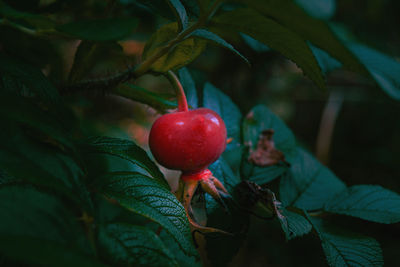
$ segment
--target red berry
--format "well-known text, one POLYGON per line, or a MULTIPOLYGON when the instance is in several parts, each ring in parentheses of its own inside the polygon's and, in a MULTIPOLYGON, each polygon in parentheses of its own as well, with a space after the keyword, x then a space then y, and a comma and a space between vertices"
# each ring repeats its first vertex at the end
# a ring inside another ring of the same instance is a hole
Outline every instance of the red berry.
POLYGON ((225 149, 227 136, 225 124, 219 115, 210 109, 205 108, 193 109, 195 110, 177 112, 164 115, 157 119, 154 123, 150 132, 149 143, 152 153, 157 161, 165 167, 176 170, 180 170, 185 174, 195 173, 200 172, 207 168, 210 164, 217 160, 225 149))

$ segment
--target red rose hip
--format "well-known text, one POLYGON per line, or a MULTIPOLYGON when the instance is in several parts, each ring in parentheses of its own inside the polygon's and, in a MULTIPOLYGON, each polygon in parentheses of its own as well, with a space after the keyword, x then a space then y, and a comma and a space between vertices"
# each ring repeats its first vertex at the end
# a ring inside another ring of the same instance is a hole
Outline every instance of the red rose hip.
POLYGON ((199 225, 192 217, 192 213, 191 200, 198 186, 215 199, 222 204, 221 193, 228 194, 224 186, 211 172, 208 168, 209 165, 218 159, 225 149, 227 140, 227 133, 225 124, 219 115, 210 109, 204 108, 189 110, 183 88, 175 74, 170 70, 166 76, 174 86, 177 92, 178 102, 178 111, 161 116, 154 123, 151 129, 149 139, 150 150, 157 161, 163 166, 167 168, 182 171, 179 187, 175 194, 182 204, 185 209, 189 222, 193 229, 203 232, 227 232, 213 228, 199 225))
POLYGON ((210 109, 204 108, 200 108, 194 110, 177 112, 164 115, 157 119, 154 123, 150 132, 149 143, 152 153, 157 161, 162 165, 170 169, 180 170, 185 174, 195 173, 204 170, 212 163, 217 160, 225 149, 227 136, 225 124, 219 115, 210 109))

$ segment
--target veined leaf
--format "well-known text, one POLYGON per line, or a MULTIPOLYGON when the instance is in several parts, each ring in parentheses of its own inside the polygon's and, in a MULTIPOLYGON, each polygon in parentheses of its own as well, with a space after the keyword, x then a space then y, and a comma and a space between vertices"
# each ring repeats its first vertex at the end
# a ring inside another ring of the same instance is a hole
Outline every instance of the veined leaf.
POLYGON ((277 216, 277 217, 281 224, 283 230, 285 234, 287 240, 290 240, 304 235, 309 233, 312 229, 312 226, 307 219, 303 216, 294 212, 284 209, 281 215, 283 216, 277 216))
POLYGON ((29 187, 15 186, 5 186, 0 189, 0 215, 2 219, 0 226, 0 253, 17 261, 38 265, 61 266, 81 265, 86 266, 105 266, 90 256, 90 251, 86 250, 90 247, 86 239, 82 238, 85 234, 76 217, 68 210, 63 206, 62 202, 50 195, 37 191, 33 188, 29 187))
POLYGON ((56 29, 61 32, 68 34, 76 38, 84 40, 95 41, 118 41, 123 39, 129 36, 136 28, 138 24, 138 20, 135 18, 110 18, 106 19, 102 19, 81 21, 77 21, 58 26, 56 29))
POLYGON ((308 218, 317 232, 322 243, 322 247, 326 256, 329 265, 333 267, 362 266, 371 266, 375 267, 383 266, 383 260, 382 251, 378 242, 374 238, 368 237, 363 235, 342 230, 328 224, 321 219, 313 218, 308 218))
POLYGON ((196 85, 188 69, 186 68, 181 68, 178 72, 180 81, 183 87, 184 91, 185 92, 188 104, 191 108, 197 108, 198 106, 198 99, 196 85))
POLYGON ((348 45, 349 48, 358 58, 365 66, 373 78, 380 87, 390 96, 394 99, 400 100, 400 79, 398 74, 400 73, 400 63, 392 58, 384 54, 360 44, 352 43, 348 45))
POLYGON ((128 140, 108 137, 95 137, 90 139, 86 142, 82 144, 82 148, 86 151, 90 153, 100 153, 107 154, 122 158, 129 161, 145 170, 156 179, 163 184, 164 187, 169 189, 169 185, 155 163, 150 159, 145 151, 133 142, 128 140))
POLYGON ((240 2, 245 4, 256 10, 262 14, 274 19, 278 23, 297 33, 301 38, 309 41, 318 47, 324 50, 344 64, 347 69, 363 74, 367 74, 366 70, 360 62, 332 31, 328 25, 323 21, 310 16, 292 0, 269 0, 267 4, 264 0, 235 0, 236 2, 240 2))
POLYGON ((203 106, 212 110, 218 113, 224 121, 227 129, 227 138, 233 138, 231 143, 227 145, 227 150, 232 148, 237 147, 240 141, 240 124, 242 119, 242 115, 238 107, 234 104, 230 98, 216 88, 216 87, 209 83, 206 83, 204 87, 203 96, 203 106))
POLYGON ((169 232, 180 245, 182 250, 189 255, 195 255, 196 253, 192 241, 189 225, 186 217, 186 213, 182 205, 170 191, 161 183, 140 173, 128 172, 111 173, 102 179, 103 184, 102 189, 103 193, 108 197, 118 201, 124 207, 131 211, 141 215, 161 225, 165 230, 169 232))
MULTIPOLYGON (((181 41, 170 49, 170 51, 156 60, 152 65, 151 69, 157 72, 166 72, 172 69, 178 69, 188 64, 200 55, 206 47, 206 41, 192 37, 190 37, 181 41)), ((143 54, 143 60, 145 60, 156 54, 163 49, 173 40, 178 36, 178 27, 177 23, 172 23, 163 26, 153 34, 145 46, 143 54)))
POLYGON ((216 34, 207 30, 203 29, 199 29, 194 31, 191 35, 191 36, 195 36, 204 39, 221 46, 230 50, 237 55, 248 64, 250 65, 248 59, 244 56, 232 46, 232 45, 216 34))
MULTIPOLYGON (((249 146, 251 150, 255 149, 260 135, 264 130, 271 129, 274 131, 273 139, 276 149, 282 151, 287 161, 291 162, 291 161, 295 154, 296 148, 296 143, 294 135, 281 119, 271 112, 266 106, 258 105, 251 110, 244 119, 242 124, 243 142, 245 145, 249 146)), ((247 158, 243 158, 242 171, 245 176, 250 180, 259 184, 265 184, 275 179, 285 173, 288 169, 287 165, 283 164, 279 164, 266 167, 260 167, 249 163, 247 158)))
POLYGON ((295 138, 292 132, 280 118, 273 113, 266 106, 262 105, 257 105, 250 111, 244 119, 242 127, 243 129, 243 143, 247 144, 253 148, 255 148, 259 138, 260 133, 267 129, 273 129, 275 133, 273 137, 274 142, 277 149, 283 152, 285 156, 290 158, 290 156, 294 154, 296 149, 296 143, 295 138))
POLYGON ((24 62, 2 55, 0 55, 0 72, 1 76, 0 81, 0 90, 16 93, 23 96, 32 97, 36 97, 42 100, 52 103, 57 103, 60 97, 57 90, 47 79, 40 70, 35 68, 24 62))
POLYGON ((325 210, 330 212, 352 216, 375 222, 388 224, 400 222, 400 195, 377 185, 358 185, 347 188, 348 190, 338 194, 328 202, 326 204, 324 208, 325 210))
POLYGON ((144 266, 177 266, 177 264, 173 257, 171 257, 171 253, 164 245, 158 236, 153 232, 145 227, 120 223, 113 223, 100 228, 99 237, 98 237, 102 252, 102 255, 111 260, 115 265, 144 266))
POLYGON ((291 161, 291 166, 290 170, 286 175, 282 177, 280 185, 280 199, 285 206, 292 205, 305 210, 313 210, 322 208, 326 202, 330 200, 336 194, 346 189, 345 184, 332 173, 329 169, 324 166, 310 154, 299 148, 295 159, 291 161))
POLYGON ((175 101, 171 101, 163 97, 159 94, 155 93, 133 84, 127 83, 119 86, 111 90, 119 96, 123 96, 132 100, 149 105, 151 107, 156 109, 161 112, 165 113, 169 109, 173 109, 177 108, 177 104, 175 101))
POLYGON ((82 189, 79 178, 81 170, 76 165, 72 167, 73 161, 69 157, 61 153, 53 148, 49 150, 49 147, 26 136, 21 129, 14 124, 2 121, 4 128, 0 133, 0 168, 1 170, 14 179, 36 185, 49 190, 53 190, 64 195, 77 202, 81 205, 77 193, 83 192, 77 189, 82 189))
POLYGON ((320 68, 315 58, 307 44, 300 36, 271 19, 265 17, 253 10, 249 9, 236 9, 236 10, 224 13, 214 19, 217 26, 232 29, 232 28, 266 44, 270 48, 280 52, 286 57, 294 62, 303 70, 304 74, 310 78, 318 87, 323 88, 325 87, 325 82, 320 68))
POLYGON ((179 0, 168 0, 168 3, 171 7, 175 15, 178 19, 178 30, 181 31, 186 29, 188 25, 188 18, 187 13, 185 8, 179 0))

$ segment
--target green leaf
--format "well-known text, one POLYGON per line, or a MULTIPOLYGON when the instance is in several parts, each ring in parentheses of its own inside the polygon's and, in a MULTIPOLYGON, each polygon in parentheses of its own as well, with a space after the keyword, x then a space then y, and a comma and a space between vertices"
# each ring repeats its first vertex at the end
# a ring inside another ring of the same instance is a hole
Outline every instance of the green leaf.
POLYGON ((130 99, 141 103, 146 104, 154 108, 163 113, 164 113, 169 109, 173 109, 177 108, 177 104, 175 101, 171 101, 160 95, 138 86, 130 83, 125 83, 111 90, 113 94, 114 93, 120 96, 123 96, 130 99))
POLYGON ((374 239, 370 237, 336 228, 333 226, 328 224, 321 219, 313 218, 308 218, 317 232, 322 243, 322 247, 326 256, 329 265, 333 267, 350 266, 383 266, 383 260, 382 251, 378 242, 374 239))
POLYGON ((336 8, 336 0, 295 0, 295 2, 303 8, 310 16, 321 19, 325 19, 325 20, 329 19, 334 15, 336 8))
POLYGON ((58 103, 60 96, 57 90, 47 79, 40 70, 22 61, 2 55, 0 55, 0 91, 3 90, 7 92, 12 92, 24 96, 32 97, 33 96, 45 101, 52 103, 58 103))
POLYGON ((64 267, 77 266, 100 267, 106 267, 109 265, 105 265, 94 258, 80 251, 75 249, 70 246, 66 246, 57 242, 22 236, 0 236, 0 252, 8 257, 13 259, 18 262, 30 264, 22 266, 57 266, 64 267))
POLYGON ((270 48, 261 42, 257 40, 246 34, 241 33, 240 35, 246 44, 255 51, 259 53, 270 51, 270 48))
POLYGON ((320 68, 315 58, 307 44, 300 36, 271 19, 264 17, 255 11, 250 9, 236 9, 236 10, 225 13, 214 19, 218 27, 224 27, 228 29, 234 29, 250 36, 264 43, 270 48, 280 52, 286 57, 294 62, 303 70, 304 74, 310 78, 318 87, 323 88, 325 87, 325 82, 320 68))
POLYGON ((238 176, 234 174, 232 170, 223 157, 220 157, 220 158, 209 166, 210 171, 213 173, 213 176, 223 183, 223 184, 228 191, 231 192, 235 185, 236 186, 240 181, 240 180, 238 176))
POLYGON ((359 185, 350 187, 345 191, 338 194, 328 202, 326 204, 324 208, 325 210, 330 212, 352 216, 375 222, 388 224, 400 222, 400 195, 377 185, 359 185))
MULTIPOLYGON (((151 69, 157 72, 166 72, 172 69, 178 69, 188 64, 200 55, 206 47, 206 41, 192 37, 183 40, 173 47, 169 52, 162 56, 152 65, 151 69)), ((169 42, 175 39, 178 34, 178 27, 177 23, 172 23, 163 26, 154 33, 145 46, 143 54, 143 60, 145 60, 159 52, 167 46, 169 42)))
POLYGON ((74 60, 68 79, 71 82, 82 80, 86 76, 91 73, 92 69, 98 64, 104 61, 104 59, 111 58, 115 61, 115 53, 123 53, 123 49, 118 43, 114 42, 104 42, 98 43, 90 41, 82 41, 79 45, 77 50, 75 54, 74 60))
POLYGON ((242 119, 242 115, 238 107, 232 101, 228 96, 223 93, 210 83, 206 83, 204 87, 203 96, 203 106, 212 110, 218 113, 221 117, 225 123, 227 130, 227 138, 233 138, 231 143, 227 145, 227 150, 232 148, 237 147, 240 141, 240 124, 242 119))
POLYGON ((180 245, 181 249, 188 255, 195 255, 196 252, 193 246, 189 225, 186 217, 186 213, 182 205, 170 191, 161 183, 140 173, 129 172, 119 173, 115 172, 108 175, 102 179, 104 184, 102 188, 103 193, 108 197, 118 201, 124 207, 133 212, 141 215, 161 225, 165 230, 169 232, 180 245))
POLYGON ((153 232, 145 227, 120 223, 113 223, 100 228, 99 236, 98 238, 102 252, 102 256, 110 259, 113 265, 120 266, 177 266, 176 261, 171 257, 171 253, 164 245, 158 236, 153 232))
POLYGON ((260 133, 267 129, 273 129, 275 133, 273 139, 278 150, 284 152, 285 156, 292 155, 295 151, 296 147, 296 143, 295 138, 292 132, 281 119, 277 116, 269 109, 263 105, 257 105, 250 111, 244 119, 242 124, 243 132, 243 142, 249 145, 253 148, 255 148, 259 138, 260 133))
POLYGON ((326 202, 338 193, 346 189, 345 184, 340 180, 327 168, 323 165, 311 155, 302 149, 298 149, 296 157, 291 163, 290 171, 284 176, 282 178, 280 184, 280 199, 285 206, 292 205, 305 210, 314 210, 322 208, 326 202))
POLYGON ((191 108, 197 108, 198 106, 198 99, 196 85, 188 69, 186 68, 182 68, 178 70, 179 78, 179 79, 184 89, 186 96, 188 104, 191 108))
POLYGON ((90 153, 98 153, 107 154, 122 158, 129 161, 134 164, 144 169, 157 180, 162 183, 164 187, 169 189, 169 185, 155 163, 150 159, 146 152, 132 141, 121 139, 109 137, 93 137, 86 142, 82 144, 82 149, 90 153))
POLYGON ((37 191, 30 187, 7 186, 0 188, 0 215, 2 219, 0 226, 0 253, 19 262, 42 265, 57 266, 69 266, 73 265, 94 266, 105 266, 90 257, 90 253, 87 249, 89 245, 82 227, 78 223, 77 217, 64 207, 61 201, 50 195, 37 191))
POLYGON ((204 39, 221 46, 230 50, 237 55, 248 64, 250 65, 250 63, 246 57, 244 56, 232 46, 232 45, 216 34, 207 30, 203 29, 196 29, 191 35, 191 36, 195 36, 204 39))
POLYGON ((271 18, 281 25, 297 33, 301 38, 309 41, 318 47, 324 50, 344 64, 347 69, 363 74, 367 74, 365 68, 351 52, 333 32, 327 23, 321 20, 309 16, 304 10, 291 0, 271 0, 267 3, 263 0, 235 0, 235 1, 244 3, 262 14, 271 18))
POLYGON ((0 120, 7 120, 15 122, 28 128, 33 129, 47 136, 47 141, 55 143, 62 149, 68 148, 69 150, 74 151, 74 146, 68 136, 69 129, 68 128, 68 121, 65 117, 61 117, 59 113, 51 112, 53 110, 44 111, 31 99, 11 95, 1 94, 0 92, 0 120))
POLYGON ((278 219, 281 224, 283 230, 285 234, 287 240, 290 240, 304 235, 309 233, 312 229, 312 226, 307 219, 303 216, 294 212, 285 209, 281 211, 282 216, 277 216, 278 219))
POLYGON ((45 143, 24 135, 23 131, 14 125, 2 123, 6 128, 0 134, 0 168, 9 176, 16 180, 15 182, 23 182, 33 184, 46 189, 60 193, 72 200, 78 205, 83 207, 89 211, 91 208, 91 202, 88 196, 88 193, 82 181, 83 173, 82 169, 76 163, 73 158, 57 150, 45 143))
POLYGON ((4 17, 9 19, 18 21, 22 20, 29 24, 31 26, 36 27, 39 29, 49 29, 53 28, 56 24, 50 19, 44 16, 20 11, 13 8, 2 1, 0 3, 0 14, 4 17))
MULTIPOLYGON (((244 119, 242 125, 243 139, 243 143, 253 149, 255 149, 261 132, 267 129, 273 129, 274 131, 273 140, 277 149, 283 152, 287 161, 291 162, 291 161, 295 154, 296 148, 296 143, 294 135, 281 119, 271 112, 266 106, 258 105, 251 110, 244 119)), ((251 164, 247 161, 247 157, 243 157, 242 171, 248 179, 259 184, 265 184, 275 179, 287 171, 288 167, 284 164, 280 164, 266 167, 259 167, 251 164)))
POLYGON ((187 13, 185 8, 179 0, 168 0, 168 3, 172 9, 175 15, 178 19, 178 30, 181 31, 186 29, 188 25, 188 18, 187 13))
POLYGON ((400 63, 394 59, 382 53, 372 49, 360 44, 350 43, 348 46, 349 48, 358 58, 365 66, 373 78, 380 87, 391 97, 396 100, 400 100, 400 80, 399 76, 400 70, 400 63))
POLYGON ((58 31, 68 34, 76 38, 84 40, 95 41, 118 41, 123 39, 129 36, 136 28, 138 24, 138 20, 135 18, 106 18, 108 19, 85 20, 72 22, 56 27, 58 31))
POLYGON ((324 73, 326 74, 334 70, 339 68, 342 67, 342 64, 334 58, 330 56, 327 52, 314 46, 310 43, 309 45, 321 68, 324 73))

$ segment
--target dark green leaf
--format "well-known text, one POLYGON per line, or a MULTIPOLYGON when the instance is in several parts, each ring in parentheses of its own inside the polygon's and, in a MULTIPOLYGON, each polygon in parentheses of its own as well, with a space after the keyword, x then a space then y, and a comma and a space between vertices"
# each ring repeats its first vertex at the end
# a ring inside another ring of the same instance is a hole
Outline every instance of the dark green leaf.
POLYGON ((307 219, 303 216, 294 212, 292 212, 288 210, 283 210, 281 213, 282 216, 277 216, 277 217, 281 224, 283 230, 285 234, 287 240, 290 240, 296 237, 299 237, 309 233, 311 231, 312 227, 312 226, 307 219))
POLYGON ((227 150, 232 148, 237 147, 240 142, 240 126, 242 115, 238 107, 232 101, 228 96, 223 93, 210 83, 206 83, 204 87, 203 96, 203 106, 212 110, 218 113, 224 121, 227 129, 227 138, 233 138, 231 143, 227 145, 227 150))
POLYGON ((6 174, 19 181, 36 185, 60 193, 88 209, 91 207, 91 203, 87 196, 87 192, 82 181, 83 172, 73 159, 64 154, 45 144, 23 135, 21 130, 9 124, 3 124, 7 130, 3 130, 0 134, 0 139, 3 140, 0 144, 0 167, 6 174))
POLYGON ((304 74, 310 78, 318 87, 323 88, 325 87, 325 82, 319 66, 315 58, 307 44, 300 36, 271 19, 264 17, 255 11, 248 9, 236 9, 236 10, 225 13, 215 19, 216 24, 220 27, 225 27, 229 29, 235 29, 238 31, 248 35, 264 43, 270 48, 280 52, 286 57, 294 62, 303 70, 304 74))
POLYGON ((180 245, 182 250, 187 254, 192 255, 196 254, 192 241, 189 225, 186 217, 186 213, 182 205, 170 191, 161 183, 140 173, 124 173, 111 173, 104 178, 102 182, 104 183, 102 190, 106 196, 117 201, 123 206, 129 210, 148 218, 153 221, 159 223, 165 230, 169 232, 180 245))
POLYGON ((332 57, 325 51, 316 47, 311 44, 309 44, 309 45, 321 68, 324 73, 326 74, 336 69, 341 67, 342 65, 341 63, 332 57))
POLYGON ((53 103, 58 102, 60 97, 57 90, 47 79, 40 70, 33 67, 21 61, 0 54, 0 89, 4 90, 8 92, 18 93, 19 95, 31 97, 36 97, 42 100, 53 103))
POLYGON ((54 27, 55 23, 50 19, 44 16, 20 11, 13 8, 2 1, 0 3, 0 15, 1 15, 6 18, 13 20, 22 20, 26 22, 31 26, 36 27, 39 29, 50 29, 54 27))
POLYGON ((358 185, 350 187, 345 191, 338 194, 327 203, 324 209, 330 212, 348 215, 380 223, 396 223, 400 222, 400 195, 396 193, 376 185, 358 185))
POLYGON ((178 71, 179 77, 179 79, 184 89, 189 107, 193 108, 197 108, 198 106, 198 99, 196 85, 188 69, 186 68, 182 68, 178 71))
POLYGON ((240 33, 242 34, 240 34, 243 39, 248 46, 249 46, 255 51, 260 53, 270 51, 270 48, 261 42, 257 40, 246 34, 240 33))
POLYGON ((168 3, 171 7, 175 15, 178 19, 178 30, 181 31, 186 29, 188 25, 188 18, 185 7, 182 4, 179 0, 168 0, 168 3))
POLYGON ((73 151, 74 147, 67 134, 70 129, 65 128, 67 127, 66 120, 62 121, 66 124, 62 125, 59 114, 43 110, 30 99, 10 95, 0 94, 0 119, 10 120, 24 126, 38 131, 48 137, 46 141, 55 143, 62 149, 68 148, 73 151))
POLYGON ((75 54, 74 60, 69 76, 68 81, 72 82, 81 80, 90 73, 95 66, 101 62, 106 58, 109 57, 115 60, 115 53, 122 53, 123 49, 118 43, 114 42, 104 42, 98 43, 90 41, 82 41, 79 45, 77 50, 75 54))
MULTIPOLYGON (((295 154, 296 148, 296 143, 294 135, 281 119, 271 112, 266 106, 258 105, 252 109, 244 119, 242 125, 243 139, 243 143, 249 146, 253 150, 255 149, 261 132, 268 129, 274 130, 273 140, 277 149, 283 153, 287 161, 291 162, 291 161, 295 154)), ((287 171, 287 165, 281 164, 265 167, 260 167, 250 164, 247 160, 247 158, 243 158, 243 162, 242 171, 248 179, 259 184, 265 184, 275 179, 287 171)))
POLYGON ((394 59, 388 56, 373 49, 367 47, 363 45, 353 43, 348 45, 349 48, 358 58, 365 66, 373 78, 376 82, 388 95, 397 100, 400 100, 400 80, 399 76, 400 70, 400 63, 394 59))
POLYGON ((359 61, 332 31, 328 25, 323 21, 309 16, 304 10, 291 0, 269 0, 267 5, 264 0, 235 0, 235 1, 244 3, 261 13, 273 19, 280 24, 297 33, 301 38, 309 41, 318 47, 326 51, 331 55, 336 58, 344 64, 344 66, 350 70, 363 74, 367 74, 367 73, 364 67, 359 61))
POLYGON ((160 235, 159 235, 165 245, 168 249, 168 250, 173 252, 173 255, 175 259, 178 263, 178 265, 183 267, 185 266, 198 267, 202 267, 201 262, 198 257, 199 257, 199 255, 191 256, 186 255, 180 248, 179 243, 166 231, 161 231, 160 235))
POLYGON ((295 2, 303 8, 310 16, 321 19, 329 19, 334 15, 336 7, 336 0, 295 0, 295 2))
POLYGON ((207 226, 213 227, 220 229, 232 234, 231 235, 223 234, 216 234, 214 235, 210 234, 205 236, 207 246, 206 248, 208 259, 211 262, 212 266, 229 266, 229 264, 239 251, 245 242, 250 220, 249 214, 240 210, 235 202, 232 198, 224 198, 224 208, 220 205, 216 205, 215 201, 210 196, 206 196, 207 208, 207 226))
POLYGON ((237 55, 242 59, 248 64, 250 64, 247 58, 245 57, 238 51, 229 43, 216 34, 207 30, 201 29, 197 29, 199 30, 195 30, 191 35, 191 36, 195 36, 212 42, 213 43, 214 43, 230 50, 237 55))
POLYGON ((292 205, 302 209, 311 210, 319 209, 336 194, 346 189, 345 184, 334 175, 334 174, 311 155, 302 149, 298 149, 297 154, 295 159, 291 161, 291 166, 290 170, 282 179, 280 185, 280 199, 285 206, 292 205))
POLYGON ((118 223, 113 223, 100 228, 99 237, 98 237, 102 252, 102 257, 109 259, 117 266, 178 266, 174 259, 170 256, 171 254, 164 245, 160 239, 155 233, 144 227, 133 225, 118 223))
MULTIPOLYGON (((180 42, 169 50, 170 51, 162 56, 153 64, 151 69, 158 72, 166 72, 172 69, 178 69, 188 64, 200 55, 206 47, 206 41, 190 37, 180 42)), ((177 37, 178 31, 178 27, 177 23, 172 23, 163 26, 154 33, 146 45, 143 54, 143 59, 145 60, 165 49, 169 42, 177 37)))
POLYGON ((189 16, 189 17, 193 17, 193 19, 197 19, 199 15, 200 11, 199 6, 200 4, 198 0, 181 0, 182 3, 185 7, 189 16))
POLYGON ((68 210, 63 205, 59 200, 47 194, 39 192, 32 188, 28 187, 7 186, 0 188, 0 215, 2 219, 0 226, 0 253, 18 261, 34 264, 56 266, 69 266, 73 265, 96 266, 105 266, 88 256, 89 245, 86 239, 83 229, 79 224, 77 218, 68 210))
POLYGON ((233 173, 232 169, 230 167, 224 159, 223 157, 220 157, 217 161, 210 165, 209 168, 213 174, 218 180, 222 182, 226 189, 230 192, 232 191, 233 187, 237 185, 240 181, 239 177, 233 173))
POLYGON ((382 251, 378 242, 373 238, 335 228, 335 227, 328 224, 320 219, 314 218, 309 218, 318 234, 329 265, 333 267, 362 266, 383 266, 383 260, 382 251))
POLYGON ((82 144, 82 148, 86 151, 90 153, 100 153, 107 154, 122 158, 129 161, 134 164, 142 168, 163 184, 165 188, 170 188, 164 177, 154 162, 150 159, 145 151, 133 142, 128 140, 108 137, 95 137, 91 138, 86 142, 82 144))
POLYGON ((150 91, 136 85, 130 83, 126 83, 117 87, 114 89, 112 89, 112 93, 122 96, 141 103, 146 104, 159 111, 165 113, 169 109, 173 109, 177 108, 177 103, 169 100, 159 94, 150 91))
POLYGON ((24 236, 0 236, 0 252, 15 261, 30 264, 26 266, 56 266, 65 267, 76 266, 99 267, 106 267, 109 265, 105 265, 94 258, 70 246, 66 246, 57 242, 24 236))
POLYGON ((136 28, 138 24, 138 20, 135 18, 110 18, 106 19, 103 19, 80 21, 73 22, 58 26, 56 29, 61 32, 68 34, 76 38, 84 40, 95 41, 118 41, 123 39, 129 36, 136 28))

